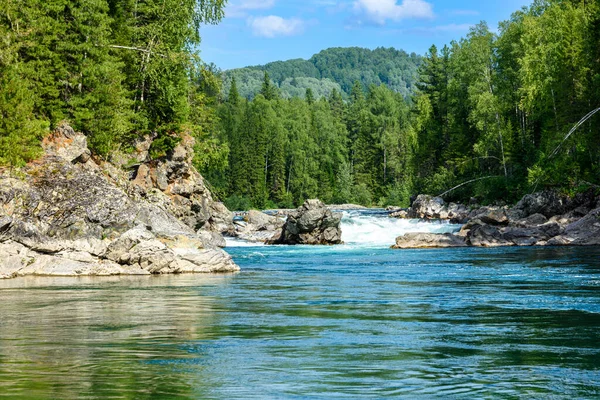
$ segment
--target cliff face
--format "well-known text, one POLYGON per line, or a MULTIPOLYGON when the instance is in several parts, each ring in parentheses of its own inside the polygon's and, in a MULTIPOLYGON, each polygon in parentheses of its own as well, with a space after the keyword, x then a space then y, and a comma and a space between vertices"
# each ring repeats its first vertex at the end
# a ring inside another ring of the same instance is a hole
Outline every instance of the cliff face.
POLYGON ((95 162, 90 155, 85 136, 75 132, 68 125, 63 125, 44 141, 44 156, 17 173, 7 170, 0 173, 0 279, 32 274, 41 275, 103 275, 199 272, 231 272, 239 269, 225 252, 217 247, 225 243, 220 233, 232 229, 232 215, 222 204, 214 202, 200 175, 191 165, 193 140, 186 137, 170 156, 161 161, 147 161, 151 140, 140 143, 136 152, 127 158, 134 157, 137 162, 133 170, 128 173, 116 163, 95 162))

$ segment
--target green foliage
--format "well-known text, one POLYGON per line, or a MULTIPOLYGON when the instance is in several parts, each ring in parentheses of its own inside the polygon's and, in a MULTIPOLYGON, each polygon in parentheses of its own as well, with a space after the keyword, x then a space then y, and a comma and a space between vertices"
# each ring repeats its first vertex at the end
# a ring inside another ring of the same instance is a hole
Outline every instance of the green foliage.
MULTIPOLYGON (((0 129, 0 163, 22 164, 38 154, 41 135, 62 120, 68 120, 74 128, 88 135, 90 147, 96 154, 105 155, 140 136, 174 127, 178 130, 189 122, 197 122, 193 93, 197 87, 206 92, 206 87, 196 86, 195 66, 199 64, 196 54, 191 49, 200 42, 199 29, 201 23, 216 23, 222 18, 225 0, 149 0, 141 2, 132 0, 88 0, 84 2, 68 0, 27 1, 0 0, 0 111, 2 118, 0 129)), ((158 157, 173 146, 163 134, 154 148, 153 156, 158 157)))
POLYGON ((246 211, 252 208, 252 204, 251 200, 243 196, 238 195, 234 194, 227 198, 224 202, 225 206, 230 210, 241 211, 246 211))
POLYGON ((177 145, 181 142, 181 138, 177 134, 166 129, 162 129, 158 134, 158 135, 152 142, 149 151, 150 158, 154 160, 166 157, 170 153, 174 150, 177 145))
POLYGON ((334 89, 346 96, 350 95, 351 90, 356 80, 364 87, 384 85, 407 98, 414 92, 416 82, 418 78, 417 70, 422 57, 391 48, 379 48, 372 50, 355 47, 349 48, 331 48, 320 52, 307 61, 299 59, 270 63, 263 66, 255 66, 232 70, 225 72, 225 78, 224 93, 228 93, 231 79, 235 76, 239 89, 240 95, 251 100, 261 89, 263 82, 263 75, 266 71, 274 83, 279 89, 283 98, 298 97, 304 97, 306 89, 310 88, 317 99, 321 97, 329 97, 334 89))

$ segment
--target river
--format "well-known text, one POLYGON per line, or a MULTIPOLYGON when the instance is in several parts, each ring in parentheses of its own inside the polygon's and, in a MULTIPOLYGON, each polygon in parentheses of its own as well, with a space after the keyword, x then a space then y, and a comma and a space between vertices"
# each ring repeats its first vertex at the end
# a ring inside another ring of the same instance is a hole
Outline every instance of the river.
POLYGON ((217 399, 404 397, 409 398, 516 398, 595 399, 600 397, 600 248, 527 248, 419 250, 390 250, 394 235, 409 231, 453 232, 457 225, 391 220, 372 212, 347 213, 343 223, 345 245, 336 247, 269 247, 234 242, 228 250, 242 269, 240 274, 216 276, 199 275, 91 278, 30 277, 0 281, 0 398, 60 399, 89 398, 106 399, 208 398, 217 399))

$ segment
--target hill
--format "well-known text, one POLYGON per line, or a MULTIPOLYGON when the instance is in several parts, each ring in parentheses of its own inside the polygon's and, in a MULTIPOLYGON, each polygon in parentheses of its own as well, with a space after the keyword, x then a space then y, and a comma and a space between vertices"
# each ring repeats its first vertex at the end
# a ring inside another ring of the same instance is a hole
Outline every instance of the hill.
POLYGON ((229 92, 231 78, 235 76, 239 91, 241 96, 252 99, 260 89, 265 70, 279 88, 282 96, 286 98, 297 97, 303 97, 307 88, 311 88, 316 97, 327 96, 336 88, 345 97, 350 94, 351 89, 355 81, 359 81, 366 89, 370 84, 379 85, 383 84, 406 97, 413 93, 417 79, 417 71, 422 59, 419 55, 392 48, 378 48, 373 50, 356 47, 349 48, 332 48, 324 50, 313 56, 308 60, 300 59, 273 62, 265 65, 254 66, 224 71, 224 94, 229 92))

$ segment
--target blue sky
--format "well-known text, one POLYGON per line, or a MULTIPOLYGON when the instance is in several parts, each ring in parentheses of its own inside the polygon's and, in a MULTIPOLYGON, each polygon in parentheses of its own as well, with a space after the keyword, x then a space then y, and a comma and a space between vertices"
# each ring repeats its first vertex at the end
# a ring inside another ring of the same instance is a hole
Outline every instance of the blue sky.
POLYGON ((381 47, 392 47, 423 55, 432 43, 440 46, 465 35, 470 27, 482 20, 486 20, 492 29, 496 29, 499 21, 509 18, 511 13, 532 2, 529 0, 354 0, 229 0, 225 17, 221 23, 215 26, 203 26, 201 30, 202 42, 200 49, 202 59, 207 62, 213 62, 222 69, 234 68, 296 58, 308 58, 321 50, 331 47, 344 47, 355 46, 371 48, 381 47))

